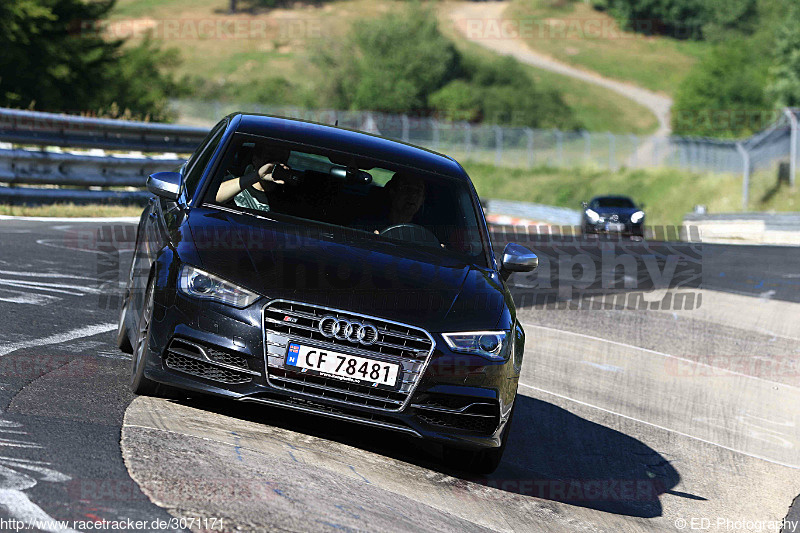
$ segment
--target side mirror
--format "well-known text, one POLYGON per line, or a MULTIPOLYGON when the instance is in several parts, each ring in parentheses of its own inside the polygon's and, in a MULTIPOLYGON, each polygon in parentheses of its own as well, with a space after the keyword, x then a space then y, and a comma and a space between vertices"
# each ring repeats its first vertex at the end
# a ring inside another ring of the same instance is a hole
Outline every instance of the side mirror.
POLYGON ((580 203, 585 210, 588 206, 588 202, 584 201, 580 203))
POLYGON ((530 272, 534 270, 538 267, 538 257, 531 251, 525 247, 515 243, 508 243, 503 252, 500 272, 502 279, 507 280, 513 272, 530 272))
POLYGON ((148 191, 160 197, 170 201, 177 201, 179 196, 183 178, 181 174, 177 172, 158 172, 149 176, 146 183, 148 191))

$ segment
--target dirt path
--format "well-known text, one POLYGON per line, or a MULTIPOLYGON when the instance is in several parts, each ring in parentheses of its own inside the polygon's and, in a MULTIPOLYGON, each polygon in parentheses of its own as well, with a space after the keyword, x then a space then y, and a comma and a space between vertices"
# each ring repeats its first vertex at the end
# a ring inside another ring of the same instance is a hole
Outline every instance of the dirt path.
POLYGON ((447 15, 457 30, 468 39, 499 54, 512 56, 522 62, 538 68, 554 72, 600 86, 618 93, 650 109, 658 117, 659 127, 654 136, 665 137, 670 134, 670 109, 673 101, 670 97, 656 93, 629 83, 607 78, 595 72, 575 67, 533 50, 521 39, 514 37, 505 37, 501 35, 499 23, 503 18, 503 13, 508 5, 506 1, 493 1, 489 2, 464 2, 454 5, 447 15))

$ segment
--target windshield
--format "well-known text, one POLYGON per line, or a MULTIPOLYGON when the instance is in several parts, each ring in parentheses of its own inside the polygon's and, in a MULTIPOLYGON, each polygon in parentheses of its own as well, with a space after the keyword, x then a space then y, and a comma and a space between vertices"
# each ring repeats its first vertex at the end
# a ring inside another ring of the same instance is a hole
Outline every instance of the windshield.
POLYGON ((634 208, 635 204, 628 198, 620 197, 607 197, 605 198, 597 198, 592 201, 591 206, 593 208, 634 208))
POLYGON ((308 221, 336 226, 358 231, 347 234, 388 241, 400 245, 420 247, 439 253, 454 254, 465 261, 486 266, 485 240, 468 186, 465 181, 383 163, 378 164, 357 155, 317 152, 312 148, 289 147, 261 137, 236 133, 204 197, 205 204, 219 205, 255 214, 268 214, 273 218, 289 217, 297 221, 308 221))

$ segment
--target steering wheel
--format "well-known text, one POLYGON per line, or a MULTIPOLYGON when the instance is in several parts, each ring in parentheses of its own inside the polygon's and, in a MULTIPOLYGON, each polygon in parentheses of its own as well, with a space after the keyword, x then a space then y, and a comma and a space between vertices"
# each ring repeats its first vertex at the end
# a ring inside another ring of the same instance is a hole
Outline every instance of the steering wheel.
POLYGON ((426 244, 440 246, 440 242, 434 233, 421 225, 410 223, 403 223, 390 226, 380 231, 380 235, 397 240, 409 241, 421 244, 426 244))

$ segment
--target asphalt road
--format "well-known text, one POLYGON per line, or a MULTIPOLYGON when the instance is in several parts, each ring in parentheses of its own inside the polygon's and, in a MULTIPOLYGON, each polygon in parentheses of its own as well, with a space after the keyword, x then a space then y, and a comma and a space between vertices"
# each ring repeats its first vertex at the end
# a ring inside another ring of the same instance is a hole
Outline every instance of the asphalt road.
MULTIPOLYGON (((494 475, 479 480, 441 467, 438 448, 395 434, 262 407, 200 399, 166 400, 135 397, 127 389, 129 359, 115 349, 116 304, 98 278, 108 279, 110 265, 93 240, 97 223, 0 221, 0 527, 8 519, 141 520, 152 530, 172 529, 169 519, 182 516, 193 530, 548 531, 677 531, 694 525, 717 531, 755 530, 760 522, 782 520, 800 489, 800 289, 796 248, 634 243, 635 265, 604 283, 581 283, 581 268, 558 259, 579 257, 572 243, 528 243, 545 257, 551 257, 550 281, 572 281, 576 291, 568 295, 532 276, 515 277, 515 296, 551 291, 552 300, 528 302, 520 312, 528 339, 518 404, 505 461, 494 475), (677 305, 670 293, 692 293, 692 305, 677 305), (672 256, 680 258, 668 277, 664 274, 672 256), (570 306, 577 294, 592 305, 570 306), (639 291, 646 296, 633 300, 625 296, 639 291), (647 256, 658 259, 648 270, 647 256)), ((598 277, 612 257, 601 252, 607 245, 579 245, 598 277)))

